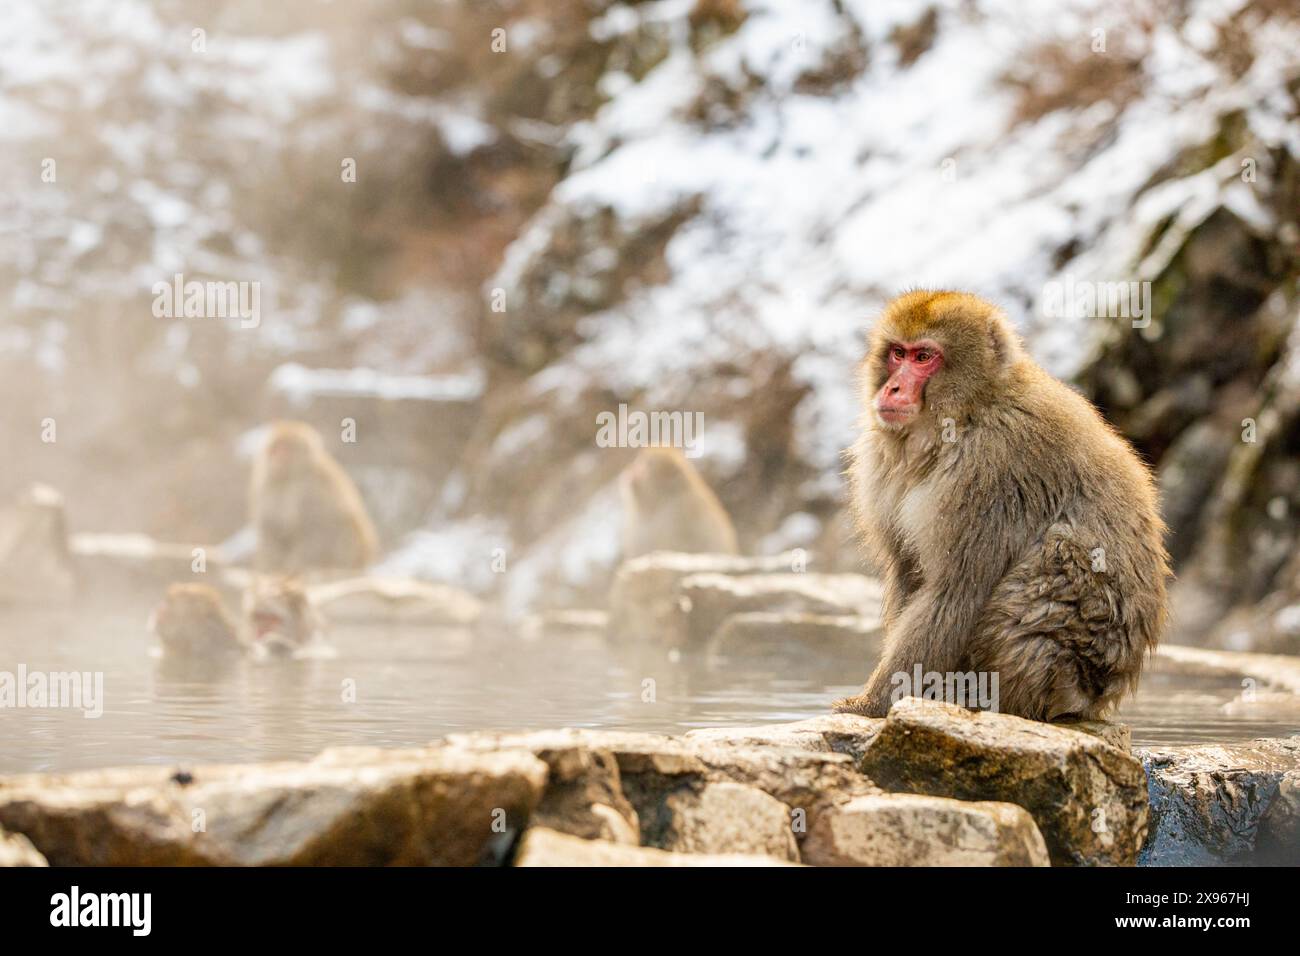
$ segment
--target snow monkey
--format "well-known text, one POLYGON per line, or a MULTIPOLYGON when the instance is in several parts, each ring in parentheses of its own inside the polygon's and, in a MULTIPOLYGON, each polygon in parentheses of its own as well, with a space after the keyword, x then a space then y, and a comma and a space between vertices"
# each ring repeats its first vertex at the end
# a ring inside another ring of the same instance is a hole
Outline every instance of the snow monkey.
POLYGON ((228 614, 216 589, 204 584, 172 584, 149 620, 149 629, 158 637, 165 657, 184 659, 212 658, 242 654, 245 648, 240 638, 235 620, 228 614))
POLYGON ((377 536, 356 486, 326 449, 318 431, 301 422, 276 422, 271 426, 268 439, 255 464, 251 492, 251 513, 257 536, 256 567, 262 571, 293 573, 313 569, 363 568, 373 560, 377 551, 377 536))
POLYGON ((838 711, 883 717, 895 696, 920 695, 922 688, 906 689, 916 672, 998 676, 998 711, 1040 720, 1100 717, 1137 683, 1146 653, 1156 645, 1166 624, 1166 582, 1170 574, 1154 484, 1149 470, 1089 402, 1029 360, 1001 310, 977 297, 963 293, 914 291, 890 302, 872 333, 861 376, 865 407, 862 434, 849 453, 853 504, 861 534, 885 567, 885 653, 860 695, 835 702, 838 711))
POLYGON ((294 578, 259 578, 250 583, 244 594, 243 607, 249 637, 253 645, 262 648, 271 656, 289 656, 320 638, 324 630, 324 621, 307 593, 294 578))
POLYGON ((624 504, 624 560, 656 551, 700 552, 738 554, 736 531, 722 504, 680 450, 667 447, 644 448, 620 477, 620 489, 624 504))

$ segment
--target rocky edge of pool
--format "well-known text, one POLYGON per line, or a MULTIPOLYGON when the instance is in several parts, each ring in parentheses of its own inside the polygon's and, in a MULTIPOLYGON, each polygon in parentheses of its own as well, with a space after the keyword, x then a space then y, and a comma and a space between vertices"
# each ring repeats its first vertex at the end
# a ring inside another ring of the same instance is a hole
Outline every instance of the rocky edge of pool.
POLYGON ((999 865, 1012 866, 1231 863, 1296 863, 1300 850, 1300 738, 1266 739, 1246 744, 1130 749, 1125 727, 1108 723, 1049 725, 918 698, 904 698, 884 720, 837 714, 787 724, 692 731, 683 736, 571 729, 514 734, 466 734, 414 749, 339 748, 306 762, 176 768, 146 767, 0 778, 0 865, 653 865, 999 865))

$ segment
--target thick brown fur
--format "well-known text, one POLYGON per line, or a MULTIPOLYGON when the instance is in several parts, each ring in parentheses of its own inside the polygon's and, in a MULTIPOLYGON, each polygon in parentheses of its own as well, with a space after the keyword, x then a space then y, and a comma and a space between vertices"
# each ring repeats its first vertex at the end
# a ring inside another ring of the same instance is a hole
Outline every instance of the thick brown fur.
POLYGON ((252 520, 257 534, 256 567, 262 571, 292 573, 316 569, 362 569, 377 555, 377 535, 356 486, 326 449, 318 431, 301 422, 277 422, 271 426, 269 436, 255 463, 251 491, 252 520))
POLYGON ((149 625, 158 638, 166 657, 184 659, 211 658, 241 654, 246 648, 240 638, 236 622, 227 612, 217 590, 205 584, 173 584, 168 589, 162 603, 154 613, 149 625))
POLYGON ((1154 483, 1148 469, 1086 399, 1050 376, 1025 355, 1010 325, 997 307, 966 293, 916 291, 889 303, 873 332, 861 372, 866 408, 860 438, 849 453, 853 503, 862 536, 886 572, 885 654, 859 696, 835 702, 836 710, 882 717, 890 707, 895 674, 922 672, 998 674, 1000 711, 1034 719, 1099 718, 1136 685, 1147 652, 1154 648, 1166 626, 1166 584, 1170 574, 1154 483), (935 340, 942 350, 943 366, 924 384, 923 407, 915 419, 901 426, 884 423, 870 404, 889 378, 886 362, 891 343, 935 340))
POLYGON ((719 500, 690 462, 678 449, 666 447, 645 448, 619 478, 624 505, 624 558, 629 559, 655 551, 738 554, 737 536, 733 523, 719 500))

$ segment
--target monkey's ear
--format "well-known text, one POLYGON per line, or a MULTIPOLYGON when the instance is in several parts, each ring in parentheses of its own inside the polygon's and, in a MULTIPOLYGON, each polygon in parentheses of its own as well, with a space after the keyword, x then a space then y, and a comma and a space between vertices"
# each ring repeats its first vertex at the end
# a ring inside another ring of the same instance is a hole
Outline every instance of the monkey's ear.
POLYGON ((1021 345, 1018 337, 1006 319, 996 312, 991 318, 989 333, 991 350, 999 368, 1006 371, 1021 358, 1021 345))

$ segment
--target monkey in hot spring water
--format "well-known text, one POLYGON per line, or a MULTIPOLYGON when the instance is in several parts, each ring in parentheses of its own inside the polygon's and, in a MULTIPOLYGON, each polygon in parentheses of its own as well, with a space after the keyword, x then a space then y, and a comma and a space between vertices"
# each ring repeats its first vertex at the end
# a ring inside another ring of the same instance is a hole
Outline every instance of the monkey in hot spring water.
POLYGON ((250 654, 272 657, 291 657, 319 641, 325 632, 325 622, 308 592, 294 578, 258 577, 249 583, 243 597, 243 621, 238 621, 228 613, 218 589, 206 584, 172 584, 150 618, 148 627, 158 638, 164 656, 170 660, 191 661, 219 661, 250 654))
POLYGON ((853 506, 862 537, 885 570, 884 655, 859 695, 835 702, 835 710, 883 717, 905 679, 915 673, 985 673, 998 676, 998 711, 1039 720, 1101 717, 1137 684, 1146 653, 1155 647, 1166 625, 1169 569, 1155 487, 1149 470, 1087 400, 1046 373, 1027 356, 1004 315, 994 306, 968 293, 916 291, 889 302, 873 331, 861 372, 865 411, 861 435, 849 453, 853 506))

